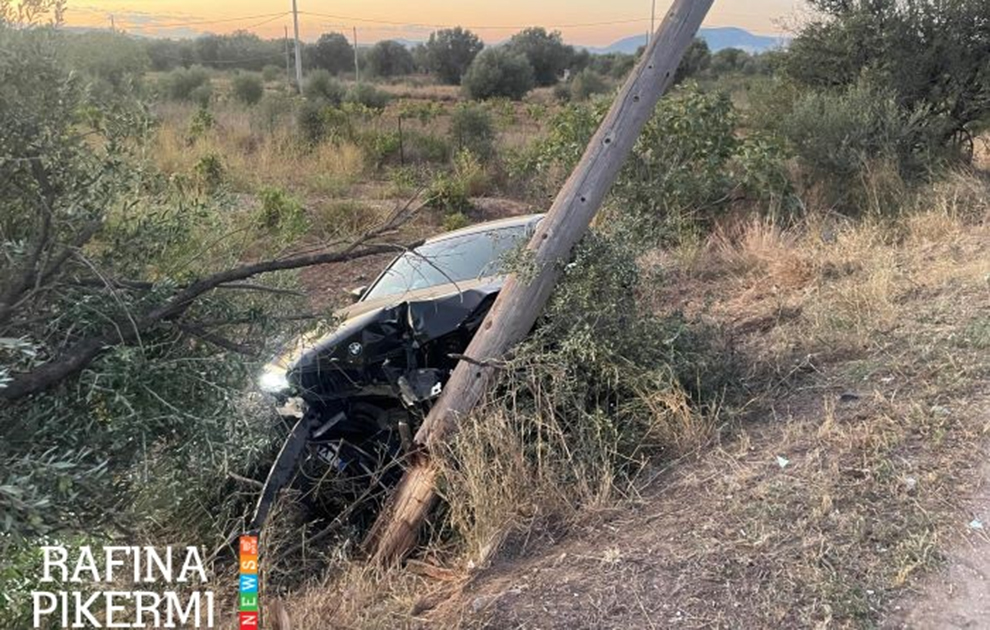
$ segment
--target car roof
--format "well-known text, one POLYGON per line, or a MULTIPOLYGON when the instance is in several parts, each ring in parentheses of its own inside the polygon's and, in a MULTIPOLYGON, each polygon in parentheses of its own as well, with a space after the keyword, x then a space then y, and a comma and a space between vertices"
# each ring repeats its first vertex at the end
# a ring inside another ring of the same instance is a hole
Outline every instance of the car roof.
POLYGON ((535 224, 545 216, 544 214, 532 214, 528 215, 515 216, 491 221, 477 224, 449 232, 444 233, 430 238, 425 241, 427 244, 439 242, 452 238, 469 235, 482 233, 493 230, 524 226, 535 224))

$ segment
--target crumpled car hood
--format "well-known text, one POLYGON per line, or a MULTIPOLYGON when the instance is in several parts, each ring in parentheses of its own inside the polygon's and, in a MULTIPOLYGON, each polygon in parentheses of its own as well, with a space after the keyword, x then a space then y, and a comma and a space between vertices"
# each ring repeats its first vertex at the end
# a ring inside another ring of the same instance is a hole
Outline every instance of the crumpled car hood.
POLYGON ((382 361, 389 356, 404 350, 410 339, 418 346, 452 332, 479 316, 479 307, 491 301, 501 288, 505 277, 497 276, 445 285, 353 304, 336 312, 341 323, 330 332, 314 331, 301 336, 286 345, 282 352, 263 369, 267 373, 294 374, 295 384, 307 388, 307 381, 311 381, 344 365, 355 366, 382 361), (360 353, 352 353, 355 344, 360 344, 360 353))

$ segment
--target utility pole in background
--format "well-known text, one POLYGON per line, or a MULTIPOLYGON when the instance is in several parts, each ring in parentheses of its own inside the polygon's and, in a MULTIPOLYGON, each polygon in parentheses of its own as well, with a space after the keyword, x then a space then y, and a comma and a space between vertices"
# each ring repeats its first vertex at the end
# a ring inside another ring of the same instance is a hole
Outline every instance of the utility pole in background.
POLYGON ((297 4, 297 0, 292 0, 292 6, 294 25, 295 47, 295 68, 297 87, 297 91, 301 91, 302 87, 302 71, 301 46, 299 36, 299 28, 297 4))
POLYGON ((291 84, 290 56, 288 38, 287 26, 284 26, 284 41, 286 73, 286 78, 287 84, 291 84))
POLYGON ((356 83, 360 84, 359 60, 358 49, 358 43, 356 26, 353 27, 353 40, 354 56, 355 78, 356 83))
POLYGON ((652 42, 653 33, 655 32, 655 24, 656 4, 656 0, 652 0, 651 17, 651 24, 647 39, 647 46, 649 46, 652 42))
POLYGON ((115 24, 114 15, 110 13, 110 28, 111 32, 115 32, 115 24))

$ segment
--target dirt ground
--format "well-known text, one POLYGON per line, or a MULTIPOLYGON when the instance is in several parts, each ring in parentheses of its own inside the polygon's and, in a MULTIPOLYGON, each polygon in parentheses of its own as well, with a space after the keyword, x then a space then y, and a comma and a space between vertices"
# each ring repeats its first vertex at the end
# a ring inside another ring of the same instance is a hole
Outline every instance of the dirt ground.
MULTIPOLYGON (((973 521, 959 524, 959 540, 947 554, 945 568, 922 582, 918 587, 907 594, 893 607, 893 613, 883 626, 890 629, 934 630, 938 629, 969 630, 990 628, 990 464, 983 471, 983 482, 976 493, 966 502, 973 521)), ((977 458, 990 462, 990 449, 985 449, 977 458)))

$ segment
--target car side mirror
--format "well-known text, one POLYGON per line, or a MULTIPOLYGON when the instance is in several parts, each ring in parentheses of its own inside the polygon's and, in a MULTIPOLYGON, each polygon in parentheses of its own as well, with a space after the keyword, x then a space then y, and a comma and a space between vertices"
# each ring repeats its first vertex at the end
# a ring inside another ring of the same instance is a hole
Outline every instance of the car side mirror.
POLYGON ((368 287, 366 286, 362 286, 348 291, 348 295, 349 295, 353 304, 360 301, 367 291, 368 287))

